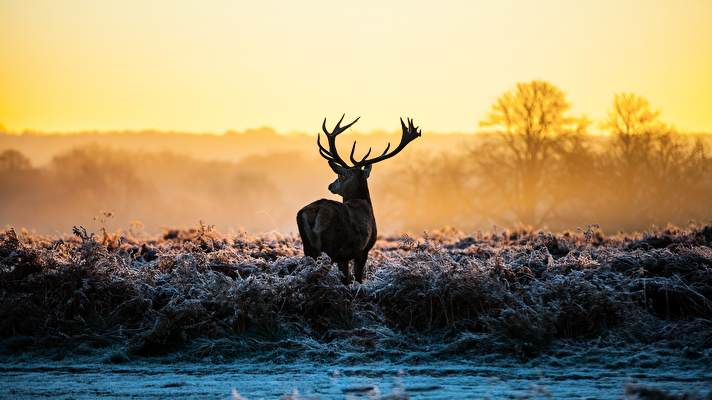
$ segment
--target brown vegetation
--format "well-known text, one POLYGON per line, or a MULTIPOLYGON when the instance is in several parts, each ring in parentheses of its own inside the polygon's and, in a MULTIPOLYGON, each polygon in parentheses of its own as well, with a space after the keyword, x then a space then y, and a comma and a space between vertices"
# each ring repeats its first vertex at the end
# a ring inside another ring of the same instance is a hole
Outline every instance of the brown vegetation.
POLYGON ((343 286, 339 270, 326 258, 302 258, 300 242, 294 236, 224 236, 202 225, 199 229, 166 231, 162 237, 145 239, 102 232, 97 236, 77 227, 74 237, 46 237, 6 231, 0 238, 0 335, 5 351, 75 343, 100 347, 119 344, 132 354, 150 355, 185 349, 194 355, 235 356, 275 346, 294 346, 293 338, 339 343, 340 350, 395 352, 428 342, 433 356, 476 351, 534 354, 546 350, 554 341, 595 339, 599 344, 650 343, 676 348, 698 358, 710 350, 712 343, 712 227, 673 228, 632 236, 605 236, 596 229, 555 235, 545 232, 511 231, 471 236, 452 231, 435 233, 420 239, 389 237, 377 241, 363 285, 343 286))

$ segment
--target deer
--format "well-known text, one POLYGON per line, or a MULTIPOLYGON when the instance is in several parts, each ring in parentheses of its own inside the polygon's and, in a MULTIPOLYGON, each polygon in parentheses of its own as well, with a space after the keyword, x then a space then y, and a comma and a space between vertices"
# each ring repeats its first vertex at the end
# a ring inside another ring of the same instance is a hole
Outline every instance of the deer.
POLYGON ((400 152, 411 142, 421 136, 420 128, 414 125, 412 119, 407 119, 407 125, 400 118, 402 133, 399 144, 390 152, 390 141, 381 155, 369 158, 371 147, 359 161, 354 156, 357 144, 354 140, 350 154, 351 166, 338 154, 335 138, 359 121, 360 117, 341 127, 345 113, 331 132, 326 129, 326 117, 322 124, 322 130, 327 140, 328 149, 323 146, 321 140, 321 133, 317 133, 317 144, 320 154, 338 177, 327 187, 331 193, 341 196, 342 202, 326 199, 321 199, 313 202, 300 209, 296 218, 305 256, 315 259, 324 253, 337 264, 342 275, 342 284, 347 285, 351 283, 350 262, 354 261, 354 279, 361 284, 369 252, 376 242, 377 230, 368 184, 368 180, 374 164, 392 157, 400 152))

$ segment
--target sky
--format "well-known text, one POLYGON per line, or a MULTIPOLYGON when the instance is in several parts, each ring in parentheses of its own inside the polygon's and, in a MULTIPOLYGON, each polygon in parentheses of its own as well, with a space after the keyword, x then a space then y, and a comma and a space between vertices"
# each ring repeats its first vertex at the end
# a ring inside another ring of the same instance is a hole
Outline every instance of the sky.
POLYGON ((282 131, 318 131, 323 117, 362 116, 357 126, 360 131, 397 129, 399 116, 413 116, 426 131, 475 131, 496 98, 519 82, 545 78, 565 91, 576 114, 586 114, 594 120, 604 117, 616 92, 636 92, 662 111, 662 118, 683 130, 712 132, 712 0, 484 1, 357 1, 100 0, 0 0, 0 123, 10 130, 74 131, 79 130, 151 129, 210 132, 270 126, 282 131))

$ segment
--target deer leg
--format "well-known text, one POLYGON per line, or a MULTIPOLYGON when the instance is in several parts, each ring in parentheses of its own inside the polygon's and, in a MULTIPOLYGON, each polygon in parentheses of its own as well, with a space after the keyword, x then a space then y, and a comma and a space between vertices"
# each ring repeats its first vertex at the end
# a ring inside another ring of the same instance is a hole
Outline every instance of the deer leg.
POLYGON ((321 232, 315 229, 319 221, 319 216, 317 213, 315 226, 311 226, 309 222, 309 215, 305 212, 300 212, 297 217, 297 222, 301 238, 304 245, 305 254, 316 258, 320 255, 319 253, 321 249, 321 232), (315 256, 311 254, 306 254, 307 250, 307 241, 310 248, 311 252, 316 254, 315 256))
POLYGON ((355 260, 354 270, 355 280, 359 282, 360 283, 362 283, 363 279, 364 270, 367 260, 368 256, 368 252, 362 256, 356 259, 355 260))
POLYGON ((304 255, 316 259, 318 258, 320 254, 318 250, 312 246, 309 240, 307 235, 304 233, 303 234, 303 230, 302 226, 299 226, 300 233, 302 240, 304 255))
POLYGON ((338 265, 341 272, 343 276, 342 277, 342 282, 344 285, 348 285, 351 281, 351 277, 349 269, 349 261, 344 261, 342 262, 338 262, 338 265))

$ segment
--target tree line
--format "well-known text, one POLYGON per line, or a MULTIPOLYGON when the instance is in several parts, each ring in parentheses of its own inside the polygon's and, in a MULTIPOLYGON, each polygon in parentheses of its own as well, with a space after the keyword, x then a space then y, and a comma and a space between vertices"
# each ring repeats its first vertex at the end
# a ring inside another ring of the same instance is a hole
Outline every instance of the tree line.
POLYGON ((570 229, 588 224, 597 224, 610 231, 644 229, 652 225, 679 224, 708 221, 712 215, 712 165, 706 145, 710 138, 681 133, 661 120, 659 111, 654 110, 646 98, 630 93, 616 94, 607 118, 598 125, 608 135, 595 135, 590 132, 592 124, 587 118, 570 115, 571 106, 562 90, 548 82, 538 80, 519 84, 499 97, 480 125, 490 130, 483 140, 447 154, 425 156, 394 173, 391 197, 397 203, 399 198, 412 199, 398 205, 402 219, 415 214, 414 226, 447 224, 467 228, 480 228, 488 223, 507 227, 522 225, 538 228, 570 229))
MULTIPOLYGON (((487 115, 479 124, 484 132, 452 138, 427 136, 391 164, 376 167, 371 178, 371 190, 380 232, 417 231, 451 226, 465 230, 523 226, 561 230, 596 224, 607 232, 640 230, 671 223, 684 226, 691 221, 708 222, 712 216, 712 159, 708 156, 712 136, 682 133, 661 119, 661 115, 645 98, 628 92, 615 95, 606 119, 595 123, 584 117, 572 115, 571 106, 563 91, 547 81, 521 82, 498 98, 487 115), (606 135, 591 133, 595 127, 606 135)), ((0 153, 0 219, 3 223, 49 231, 67 231, 77 224, 89 225, 104 212, 111 212, 116 226, 126 227, 133 220, 141 220, 149 231, 175 225, 196 225, 200 220, 223 229, 242 228, 252 231, 296 231, 293 214, 305 203, 324 195, 332 173, 318 156, 312 135, 288 137, 294 151, 264 146, 258 134, 239 139, 260 151, 237 160, 208 160, 155 150, 155 137, 149 147, 136 138, 130 150, 103 145, 80 145, 55 155, 47 165, 33 166, 28 156, 12 148, 0 153)), ((233 134, 225 137, 190 138, 192 144, 218 143, 222 153, 231 151, 225 143, 242 136, 233 134)), ((387 135, 359 136, 359 144, 382 140, 387 135)), ((284 140, 273 134, 266 139, 269 143, 284 140)))

